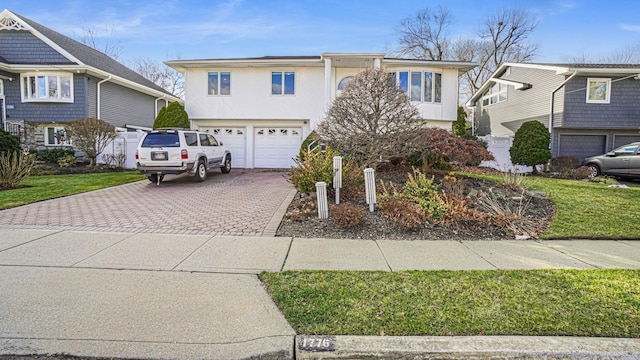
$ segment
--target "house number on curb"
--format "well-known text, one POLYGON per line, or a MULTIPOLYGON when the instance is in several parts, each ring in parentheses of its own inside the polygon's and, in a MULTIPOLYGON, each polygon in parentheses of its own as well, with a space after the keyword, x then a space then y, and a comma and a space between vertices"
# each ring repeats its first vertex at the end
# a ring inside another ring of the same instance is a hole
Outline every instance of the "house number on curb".
POLYGON ((298 349, 301 350, 317 352, 335 351, 335 346, 336 340, 335 336, 300 336, 298 343, 298 349))

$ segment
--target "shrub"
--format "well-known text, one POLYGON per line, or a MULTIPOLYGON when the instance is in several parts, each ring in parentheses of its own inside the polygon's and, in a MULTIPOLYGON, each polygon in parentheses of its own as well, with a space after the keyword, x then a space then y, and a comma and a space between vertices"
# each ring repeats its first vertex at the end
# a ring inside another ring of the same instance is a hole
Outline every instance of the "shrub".
POLYGON ((0 188, 12 188, 17 187, 22 180, 29 175, 35 161, 34 156, 25 154, 21 151, 0 153, 0 188))
POLYGON ((346 200, 351 199, 361 199, 365 198, 364 177, 364 173, 361 168, 357 167, 353 161, 349 161, 347 162, 343 162, 343 166, 342 187, 340 191, 341 198, 346 200))
POLYGON ((70 155, 75 155, 75 150, 71 148, 46 148, 48 149, 34 150, 36 149, 30 150, 30 154, 35 155, 36 160, 41 161, 48 163, 57 163, 60 158, 70 155))
POLYGON ((563 175, 567 179, 576 180, 580 180, 589 178, 591 174, 591 172, 589 168, 585 166, 580 166, 582 167, 570 169, 564 173, 562 173, 563 175))
POLYGON ((515 134, 512 146, 509 150, 512 163, 522 165, 533 167, 533 173, 537 172, 536 166, 545 163, 551 159, 551 153, 549 149, 550 141, 550 134, 546 127, 541 123, 537 121, 529 121, 522 124, 515 134))
POLYGON ((184 108, 179 102, 173 102, 168 105, 160 109, 156 118, 153 125, 153 129, 164 128, 184 128, 186 129, 190 127, 188 115, 184 108))
POLYGON ((316 190, 316 182, 325 181, 329 187, 333 180, 333 157, 338 154, 328 147, 325 152, 310 152, 306 150, 301 150, 302 156, 295 158, 296 166, 291 168, 289 172, 289 180, 301 193, 310 193, 316 190))
POLYGON ((73 155, 66 155, 64 156, 59 158, 57 162, 60 167, 65 167, 63 168, 71 167, 76 165, 76 157, 73 155))
POLYGON ((441 218, 446 208, 446 205, 439 196, 437 184, 433 184, 433 175, 430 179, 423 173, 416 169, 415 168, 413 174, 408 174, 408 179, 401 193, 401 197, 416 203, 420 206, 425 214, 432 220, 437 220, 441 218))
POLYGON ((614 178, 609 177, 604 175, 600 175, 592 178, 589 178, 589 181, 606 185, 614 185, 618 184, 618 181, 614 178))
POLYGON ((14 152, 21 151, 20 143, 18 137, 13 135, 6 131, 0 128, 0 154, 5 153, 10 153, 14 152))
POLYGON ((100 119, 91 117, 76 120, 69 123, 67 131, 73 140, 74 146, 84 153, 89 160, 89 167, 93 167, 96 163, 97 157, 103 152, 107 145, 113 141, 118 136, 113 125, 100 119))
POLYGON ((331 221, 338 226, 342 228, 350 228, 355 227, 361 224, 364 217, 363 209, 354 206, 349 204, 343 203, 345 204, 334 205, 330 206, 331 221))
POLYGON ((419 205, 406 199, 388 197, 378 200, 378 206, 381 216, 390 219, 403 228, 411 230, 421 228, 426 218, 424 213, 419 205))
POLYGON ((412 154, 405 158, 407 162, 414 166, 432 167, 444 169, 448 168, 443 164, 453 163, 464 166, 476 166, 485 160, 494 160, 493 155, 489 152, 478 141, 465 139, 459 136, 455 135, 444 129, 436 128, 423 128, 410 133, 406 132, 397 134, 393 143, 401 147, 397 152, 399 154, 407 153, 412 154))
POLYGON ((579 160, 577 157, 569 156, 557 156, 559 157, 552 158, 550 164, 551 162, 551 167, 552 171, 560 173, 566 172, 572 169, 577 168, 579 164, 579 160))

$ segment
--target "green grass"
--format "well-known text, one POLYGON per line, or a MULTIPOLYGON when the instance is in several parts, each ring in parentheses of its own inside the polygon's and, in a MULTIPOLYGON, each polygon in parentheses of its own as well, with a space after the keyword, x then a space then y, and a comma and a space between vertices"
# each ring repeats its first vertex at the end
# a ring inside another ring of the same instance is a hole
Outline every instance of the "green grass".
POLYGON ((557 336, 640 337, 640 270, 542 270, 510 271, 496 270, 492 271, 419 271, 397 272, 310 271, 271 273, 263 272, 260 276, 274 300, 298 334, 348 335, 388 335, 401 336, 440 335, 506 335, 557 336))
MULTIPOLYGON (((634 186, 627 189, 615 188, 610 188, 606 185, 588 182, 535 177, 526 179, 525 186, 541 192, 550 197, 555 204, 557 209, 551 225, 540 238, 547 239, 640 239, 640 214, 638 210, 638 204, 640 204, 640 187, 634 186)), ((502 181, 500 176, 483 176, 471 174, 465 174, 495 181, 502 181)))
POLYGON ((45 200, 91 191, 145 179, 145 176, 137 172, 131 171, 126 172, 99 173, 81 174, 55 175, 29 176, 21 183, 24 187, 16 189, 4 190, 0 191, 0 210, 6 209, 45 200))

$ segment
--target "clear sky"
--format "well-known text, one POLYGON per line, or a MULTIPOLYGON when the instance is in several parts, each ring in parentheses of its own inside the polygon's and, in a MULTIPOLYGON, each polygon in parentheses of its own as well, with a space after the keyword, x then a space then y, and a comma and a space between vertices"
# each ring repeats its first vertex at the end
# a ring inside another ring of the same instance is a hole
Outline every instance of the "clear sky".
POLYGON ((197 59, 264 56, 269 55, 318 55, 324 52, 384 52, 394 47, 397 29, 401 21, 426 7, 434 8, 441 4, 452 11, 455 20, 449 32, 452 38, 473 37, 478 27, 490 14, 505 8, 523 7, 540 23, 530 40, 539 44, 538 56, 533 60, 540 62, 567 62, 572 56, 587 55, 595 60, 623 47, 640 44, 640 0, 577 0, 499 1, 441 0, 428 1, 380 0, 227 0, 220 1, 178 0, 155 1, 137 0, 3 0, 0 7, 9 9, 73 38, 81 37, 85 28, 92 28, 105 38, 99 38, 98 42, 115 44, 122 48, 119 60, 147 57, 159 61, 171 59, 197 59))

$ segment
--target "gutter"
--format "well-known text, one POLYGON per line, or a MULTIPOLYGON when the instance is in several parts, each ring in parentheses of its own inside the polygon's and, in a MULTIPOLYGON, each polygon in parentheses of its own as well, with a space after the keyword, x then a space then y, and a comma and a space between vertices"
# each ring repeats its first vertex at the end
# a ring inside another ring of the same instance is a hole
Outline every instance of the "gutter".
POLYGON ((550 108, 549 121, 550 143, 550 149, 552 153, 554 141, 553 133, 554 111, 554 101, 555 93, 565 86, 567 82, 571 80, 577 73, 577 69, 556 88, 551 92, 550 99, 550 108))
POLYGON ((111 74, 106 79, 102 80, 97 83, 97 102, 96 106, 97 110, 96 113, 96 117, 101 120, 101 85, 106 82, 110 81, 112 78, 111 74))

